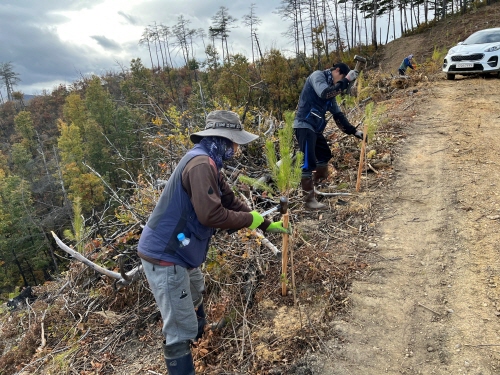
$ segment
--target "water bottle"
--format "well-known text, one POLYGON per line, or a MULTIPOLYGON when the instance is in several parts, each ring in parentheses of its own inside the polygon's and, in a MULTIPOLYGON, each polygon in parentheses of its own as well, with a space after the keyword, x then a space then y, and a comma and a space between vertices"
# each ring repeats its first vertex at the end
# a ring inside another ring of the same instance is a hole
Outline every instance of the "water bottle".
POLYGON ((179 240, 181 248, 186 246, 190 243, 190 239, 185 237, 184 232, 183 234, 182 232, 177 235, 177 239, 179 240))

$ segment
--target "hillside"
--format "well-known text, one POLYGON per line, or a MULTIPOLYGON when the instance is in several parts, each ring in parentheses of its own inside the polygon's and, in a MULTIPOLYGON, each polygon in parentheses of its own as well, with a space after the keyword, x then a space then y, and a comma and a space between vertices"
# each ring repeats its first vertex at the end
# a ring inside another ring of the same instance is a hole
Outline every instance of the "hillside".
POLYGON ((460 41, 462 41, 475 31, 486 28, 500 27, 500 3, 495 3, 489 6, 478 8, 471 13, 463 16, 454 16, 438 22, 431 27, 417 34, 399 38, 385 45, 373 56, 372 63, 369 67, 371 69, 379 69, 387 73, 395 74, 404 57, 413 54, 417 64, 423 63, 431 58, 435 48, 439 51, 445 52, 450 48, 460 41))
MULTIPOLYGON (((500 2, 463 17, 446 20, 420 34, 398 39, 381 48, 367 68, 379 76, 378 86, 387 85, 392 92, 375 103, 385 110, 378 120, 376 136, 367 145, 375 154, 363 176, 360 194, 354 190, 359 154, 358 143, 341 135, 331 123, 327 133, 334 152, 333 173, 321 191, 346 193, 350 195, 321 197, 331 210, 320 214, 303 211, 299 192, 292 193, 290 210, 294 231, 292 238, 294 294, 290 277, 288 296, 281 297, 280 260, 248 234, 217 234, 214 243, 218 250, 217 264, 210 264, 206 301, 209 323, 221 323, 207 332, 193 351, 199 374, 292 374, 300 375, 393 374, 497 374, 500 370, 500 357, 495 347, 500 344, 500 296, 497 291, 500 280, 500 261, 498 254, 500 201, 496 189, 500 186, 499 149, 496 140, 500 135, 499 98, 500 79, 473 77, 447 82, 437 68, 414 72, 404 85, 392 87, 392 78, 403 57, 413 52, 419 65, 430 58, 435 48, 447 48, 483 25, 500 26, 500 2)), ((144 277, 127 288, 117 289, 112 280, 100 276, 75 260, 65 276, 34 289, 38 299, 29 306, 0 316, 0 375, 57 374, 166 374, 161 345, 161 320, 144 277)), ((132 255, 137 233, 131 230, 119 246, 128 250, 128 267, 138 260, 132 255)), ((257 175, 263 168, 245 159, 247 173, 257 175)), ((106 254, 93 254, 91 258, 106 263, 106 254)), ((276 245, 282 244, 280 235, 268 237, 276 245)), ((362 118, 364 109, 360 104, 354 114, 362 118)))

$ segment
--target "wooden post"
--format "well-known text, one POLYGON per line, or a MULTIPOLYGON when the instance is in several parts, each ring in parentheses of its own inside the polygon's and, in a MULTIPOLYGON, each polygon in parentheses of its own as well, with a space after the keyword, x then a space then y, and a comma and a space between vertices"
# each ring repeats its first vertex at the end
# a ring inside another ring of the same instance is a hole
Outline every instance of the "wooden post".
MULTIPOLYGON (((282 296, 287 296, 287 287, 286 283, 287 277, 288 255, 288 245, 289 237, 288 233, 283 234, 282 257, 282 296)), ((280 210, 283 215, 282 218, 284 228, 288 228, 289 222, 288 203, 288 199, 285 197, 280 197, 280 206, 281 206, 280 210)))
POLYGON ((363 131, 363 138, 361 147, 360 160, 358 170, 356 186, 356 192, 360 192, 361 177, 363 168, 365 151, 366 147, 366 142, 368 127, 365 123, 363 131))

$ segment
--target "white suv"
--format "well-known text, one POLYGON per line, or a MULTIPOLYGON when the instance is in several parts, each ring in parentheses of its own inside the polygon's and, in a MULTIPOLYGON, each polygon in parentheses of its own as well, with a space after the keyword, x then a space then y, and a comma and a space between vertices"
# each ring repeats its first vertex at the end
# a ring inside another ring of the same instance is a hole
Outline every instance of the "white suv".
POLYGON ((446 73, 447 79, 453 80, 456 74, 464 75, 477 74, 497 73, 500 78, 500 28, 491 28, 478 31, 469 36, 465 41, 460 42, 449 50, 443 62, 442 71, 446 73))

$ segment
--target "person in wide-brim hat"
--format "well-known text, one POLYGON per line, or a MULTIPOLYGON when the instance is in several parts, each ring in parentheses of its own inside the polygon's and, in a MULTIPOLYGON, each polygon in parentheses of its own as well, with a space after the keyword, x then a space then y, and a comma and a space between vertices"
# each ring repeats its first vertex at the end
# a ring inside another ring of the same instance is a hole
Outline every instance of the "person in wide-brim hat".
POLYGON ((237 114, 231 111, 217 110, 207 114, 205 130, 191 134, 190 138, 195 145, 178 163, 168 180, 157 204, 144 228, 139 241, 138 251, 148 283, 161 313, 163 324, 162 331, 165 337, 163 349, 169 375, 194 375, 194 365, 190 347, 192 342, 202 337, 206 323, 206 316, 203 305, 204 279, 200 266, 206 259, 211 237, 215 232, 215 228, 224 229, 258 228, 266 232, 288 233, 281 221, 275 222, 263 218, 257 211, 253 211, 242 201, 238 199, 220 171, 224 161, 232 158, 239 145, 244 145, 258 138, 257 135, 245 131, 237 114))
POLYGON ((191 134, 190 138, 193 143, 199 143, 203 137, 212 136, 217 136, 226 138, 239 145, 247 144, 257 139, 258 135, 253 134, 244 130, 244 128, 240 121, 239 117, 235 112, 224 110, 211 111, 207 116, 205 129, 201 131, 191 134))

